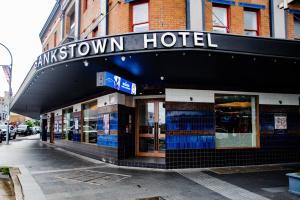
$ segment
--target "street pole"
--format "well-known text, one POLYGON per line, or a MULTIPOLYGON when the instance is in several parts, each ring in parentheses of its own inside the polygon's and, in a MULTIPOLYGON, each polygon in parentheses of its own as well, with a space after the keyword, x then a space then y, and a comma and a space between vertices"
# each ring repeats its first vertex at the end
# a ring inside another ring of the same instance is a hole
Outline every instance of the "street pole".
POLYGON ((9 93, 8 110, 8 115, 6 137, 6 143, 8 146, 9 142, 10 128, 9 129, 10 113, 10 105, 12 94, 12 89, 11 85, 12 79, 12 72, 13 62, 13 58, 11 53, 9 49, 4 44, 0 43, 1 47, 2 46, 9 52, 11 60, 11 63, 9 68, 10 72, 9 77, 10 75, 9 80, 9 93))

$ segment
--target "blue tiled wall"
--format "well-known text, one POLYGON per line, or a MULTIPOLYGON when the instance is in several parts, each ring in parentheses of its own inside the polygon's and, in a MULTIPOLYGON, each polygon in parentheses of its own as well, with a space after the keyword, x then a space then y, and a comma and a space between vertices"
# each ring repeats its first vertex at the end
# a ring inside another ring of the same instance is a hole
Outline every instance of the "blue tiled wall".
POLYGON ((116 148, 118 148, 118 135, 98 135, 97 140, 97 145, 105 147, 116 148))
POLYGON ((79 134, 73 134, 72 137, 72 141, 80 142, 81 138, 81 135, 79 134))
POLYGON ((167 111, 166 116, 166 126, 167 130, 166 143, 166 149, 170 150, 175 149, 215 149, 215 136, 199 134, 200 135, 189 135, 190 131, 194 131, 196 133, 201 131, 205 132, 207 131, 211 132, 214 131, 214 113, 210 111, 167 111), (167 134, 171 132, 175 135, 167 134), (176 136, 177 131, 179 135, 176 136))
POLYGON ((213 136, 192 135, 183 136, 181 134, 180 136, 174 135, 170 135, 166 137, 166 149, 170 150, 177 149, 214 149, 215 147, 215 137, 213 136))
POLYGON ((214 113, 209 111, 167 111, 166 116, 167 129, 168 131, 189 130, 214 130, 214 113))

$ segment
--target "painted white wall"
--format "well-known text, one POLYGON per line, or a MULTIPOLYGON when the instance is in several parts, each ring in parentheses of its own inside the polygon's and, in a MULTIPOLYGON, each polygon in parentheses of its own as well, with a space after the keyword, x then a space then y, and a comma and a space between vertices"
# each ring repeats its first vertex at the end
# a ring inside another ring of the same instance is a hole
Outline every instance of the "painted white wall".
POLYGON ((97 105, 98 107, 102 107, 110 105, 117 105, 115 104, 125 105, 131 107, 133 107, 133 98, 124 94, 117 93, 113 93, 111 94, 110 94, 97 98, 97 105))
POLYGON ((73 107, 73 112, 77 112, 81 111, 81 104, 79 103, 80 104, 75 104, 71 107, 73 107))
POLYGON ((101 20, 100 25, 100 35, 98 36, 105 36, 106 34, 107 25, 106 18, 107 16, 106 15, 108 11, 107 10, 107 1, 105 0, 100 0, 100 15, 101 13, 100 20, 101 20))
POLYGON ((79 33, 80 29, 79 31, 80 23, 80 19, 81 15, 80 17, 81 7, 80 9, 81 5, 81 0, 75 0, 75 39, 78 40, 80 39, 80 31, 79 33))
POLYGON ((300 94, 289 94, 267 93, 261 93, 247 92, 225 91, 203 90, 199 90, 179 89, 166 89, 166 101, 173 102, 192 102, 210 103, 214 103, 214 98, 215 94, 236 94, 251 95, 255 95, 259 96, 259 104, 270 105, 299 105, 299 100, 300 94), (282 104, 279 103, 279 101, 282 101, 282 104), (190 98, 194 99, 191 101, 191 99, 190 98))
POLYGON ((286 38, 285 21, 284 9, 280 9, 279 6, 282 1, 283 0, 273 0, 274 16, 274 37, 277 38, 286 38))
POLYGON ((58 116, 62 115, 62 109, 57 109, 59 110, 55 110, 54 113, 55 116, 58 116))
POLYGON ((203 18, 202 11, 202 0, 190 0, 190 25, 191 30, 199 31, 203 31, 203 21, 202 16, 203 18))

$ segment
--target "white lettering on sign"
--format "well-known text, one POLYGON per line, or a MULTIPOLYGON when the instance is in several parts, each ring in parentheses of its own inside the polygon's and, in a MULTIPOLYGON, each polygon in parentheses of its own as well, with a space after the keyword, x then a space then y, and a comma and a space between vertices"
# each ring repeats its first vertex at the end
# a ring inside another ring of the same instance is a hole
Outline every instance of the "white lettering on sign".
POLYGON ((194 33, 194 45, 197 46, 203 47, 204 46, 203 39, 203 33, 194 33))
POLYGON ((117 41, 114 37, 112 38, 111 39, 111 51, 113 52, 117 51, 115 50, 116 48, 114 47, 117 47, 119 51, 123 51, 124 49, 124 42, 123 37, 119 37, 119 41, 117 41))
POLYGON ((174 31, 170 32, 166 32, 148 33, 143 34, 141 33, 133 34, 122 36, 116 36, 104 38, 98 38, 89 40, 85 40, 80 42, 68 44, 51 50, 39 56, 37 60, 37 67, 41 67, 67 60, 68 59, 78 58, 92 56, 102 54, 118 52, 127 50, 128 51, 137 51, 145 49, 152 49, 175 48, 185 48, 183 47, 193 48, 197 47, 202 48, 218 48, 218 44, 213 41, 212 34, 208 33, 187 31, 181 31, 179 32, 174 31))
POLYGON ((67 55, 67 50, 66 46, 62 46, 64 47, 61 47, 59 51, 60 53, 60 58, 61 60, 65 60, 67 58, 68 54, 67 55))
POLYGON ((185 48, 187 45, 187 37, 191 34, 188 32, 179 32, 178 35, 182 37, 182 44, 185 48))
POLYGON ((95 54, 99 54, 99 50, 101 54, 105 52, 107 44, 107 38, 106 38, 102 40, 99 39, 95 41, 92 41, 93 51, 94 49, 95 54))
POLYGON ((78 48, 78 52, 79 56, 84 56, 88 55, 90 51, 90 47, 88 43, 87 42, 83 42, 79 44, 78 48), (86 48, 83 48, 84 47, 86 48))
POLYGON ((175 34, 174 34, 170 32, 166 33, 164 33, 161 38, 161 42, 164 47, 168 47, 168 48, 172 47, 176 44, 177 40, 175 34), (166 40, 167 37, 171 38, 171 40, 168 44, 166 40))
POLYGON ((211 35, 209 32, 207 35, 208 42, 208 46, 213 48, 217 48, 219 46, 217 44, 213 44, 211 39, 211 35))
POLYGON ((152 36, 152 38, 148 38, 148 34, 144 34, 144 49, 148 49, 148 43, 152 43, 153 44, 153 48, 157 48, 157 38, 156 33, 153 33, 152 36))

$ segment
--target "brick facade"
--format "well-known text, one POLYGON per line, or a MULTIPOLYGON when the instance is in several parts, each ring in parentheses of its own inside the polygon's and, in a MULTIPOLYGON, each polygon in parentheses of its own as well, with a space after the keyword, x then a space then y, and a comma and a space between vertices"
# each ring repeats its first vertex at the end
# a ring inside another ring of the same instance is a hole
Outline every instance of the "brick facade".
MULTIPOLYGON (((149 0, 149 30, 185 30, 187 26, 187 17, 186 0, 149 0)), ((244 15, 243 15, 245 7, 240 6, 239 3, 257 4, 265 7, 262 9, 256 9, 259 17, 259 36, 266 37, 270 37, 270 6, 268 0, 234 0, 235 5, 227 6, 229 13, 229 33, 244 35, 244 15)), ((118 0, 108 0, 108 8, 109 14, 107 15, 108 21, 108 35, 127 33, 132 31, 131 12, 131 8, 134 3, 146 0, 138 0, 132 3, 119 2, 118 0)), ((99 23, 99 19, 103 17, 100 13, 100 0, 87 0, 88 4, 86 9, 84 11, 85 1, 81 1, 80 26, 80 38, 82 39, 94 37, 98 36, 100 31, 99 23), (96 35, 91 33, 98 25, 98 32, 96 35)), ((60 37, 61 33, 60 26, 60 20, 61 12, 59 12, 49 27, 44 37, 42 38, 43 50, 44 51, 48 48, 50 49, 55 47, 54 38, 55 31, 57 36, 56 46, 61 42, 60 37)), ((204 0, 204 7, 205 31, 212 31, 212 2, 208 0, 204 0)), ((287 35, 288 39, 295 39, 294 28, 294 14, 286 10, 287 22, 287 35)), ((65 15, 65 22, 64 31, 65 39, 69 30, 67 30, 70 24, 68 15, 65 15)), ((289 9, 300 10, 300 3, 294 3, 289 5, 289 9)), ((74 1, 69 5, 74 7, 74 1)), ((201 12, 200 7, 198 12, 201 12)))
POLYGON ((80 33, 82 39, 87 33, 89 37, 92 37, 92 31, 96 26, 97 28, 96 20, 100 15, 100 11, 99 13, 100 7, 100 1, 90 0, 86 0, 87 4, 87 5, 84 4, 84 1, 82 1, 81 6, 81 24, 80 26, 81 28, 80 33), (85 5, 86 7, 86 9, 84 9, 84 7, 85 5))
MULTIPOLYGON (((287 35, 288 39, 295 39, 294 22, 294 14, 292 12, 286 11, 287 23, 287 35)), ((289 5, 289 7, 290 9, 295 10, 299 10, 300 12, 300 3, 295 3, 291 5, 289 5)))
MULTIPOLYGON (((238 2, 264 5, 266 9, 257 9, 258 14, 259 18, 259 36, 268 37, 270 37, 270 28, 269 5, 269 1, 265 0, 241 0, 239 1, 235 1, 235 5, 229 6, 225 6, 228 7, 229 17, 229 33, 243 35, 244 33, 244 22, 243 24, 244 18, 244 7, 240 6, 239 6, 238 2)), ((210 2, 206 0, 205 3, 205 23, 206 31, 212 31, 212 16, 213 18, 212 7, 213 3, 210 2)))

